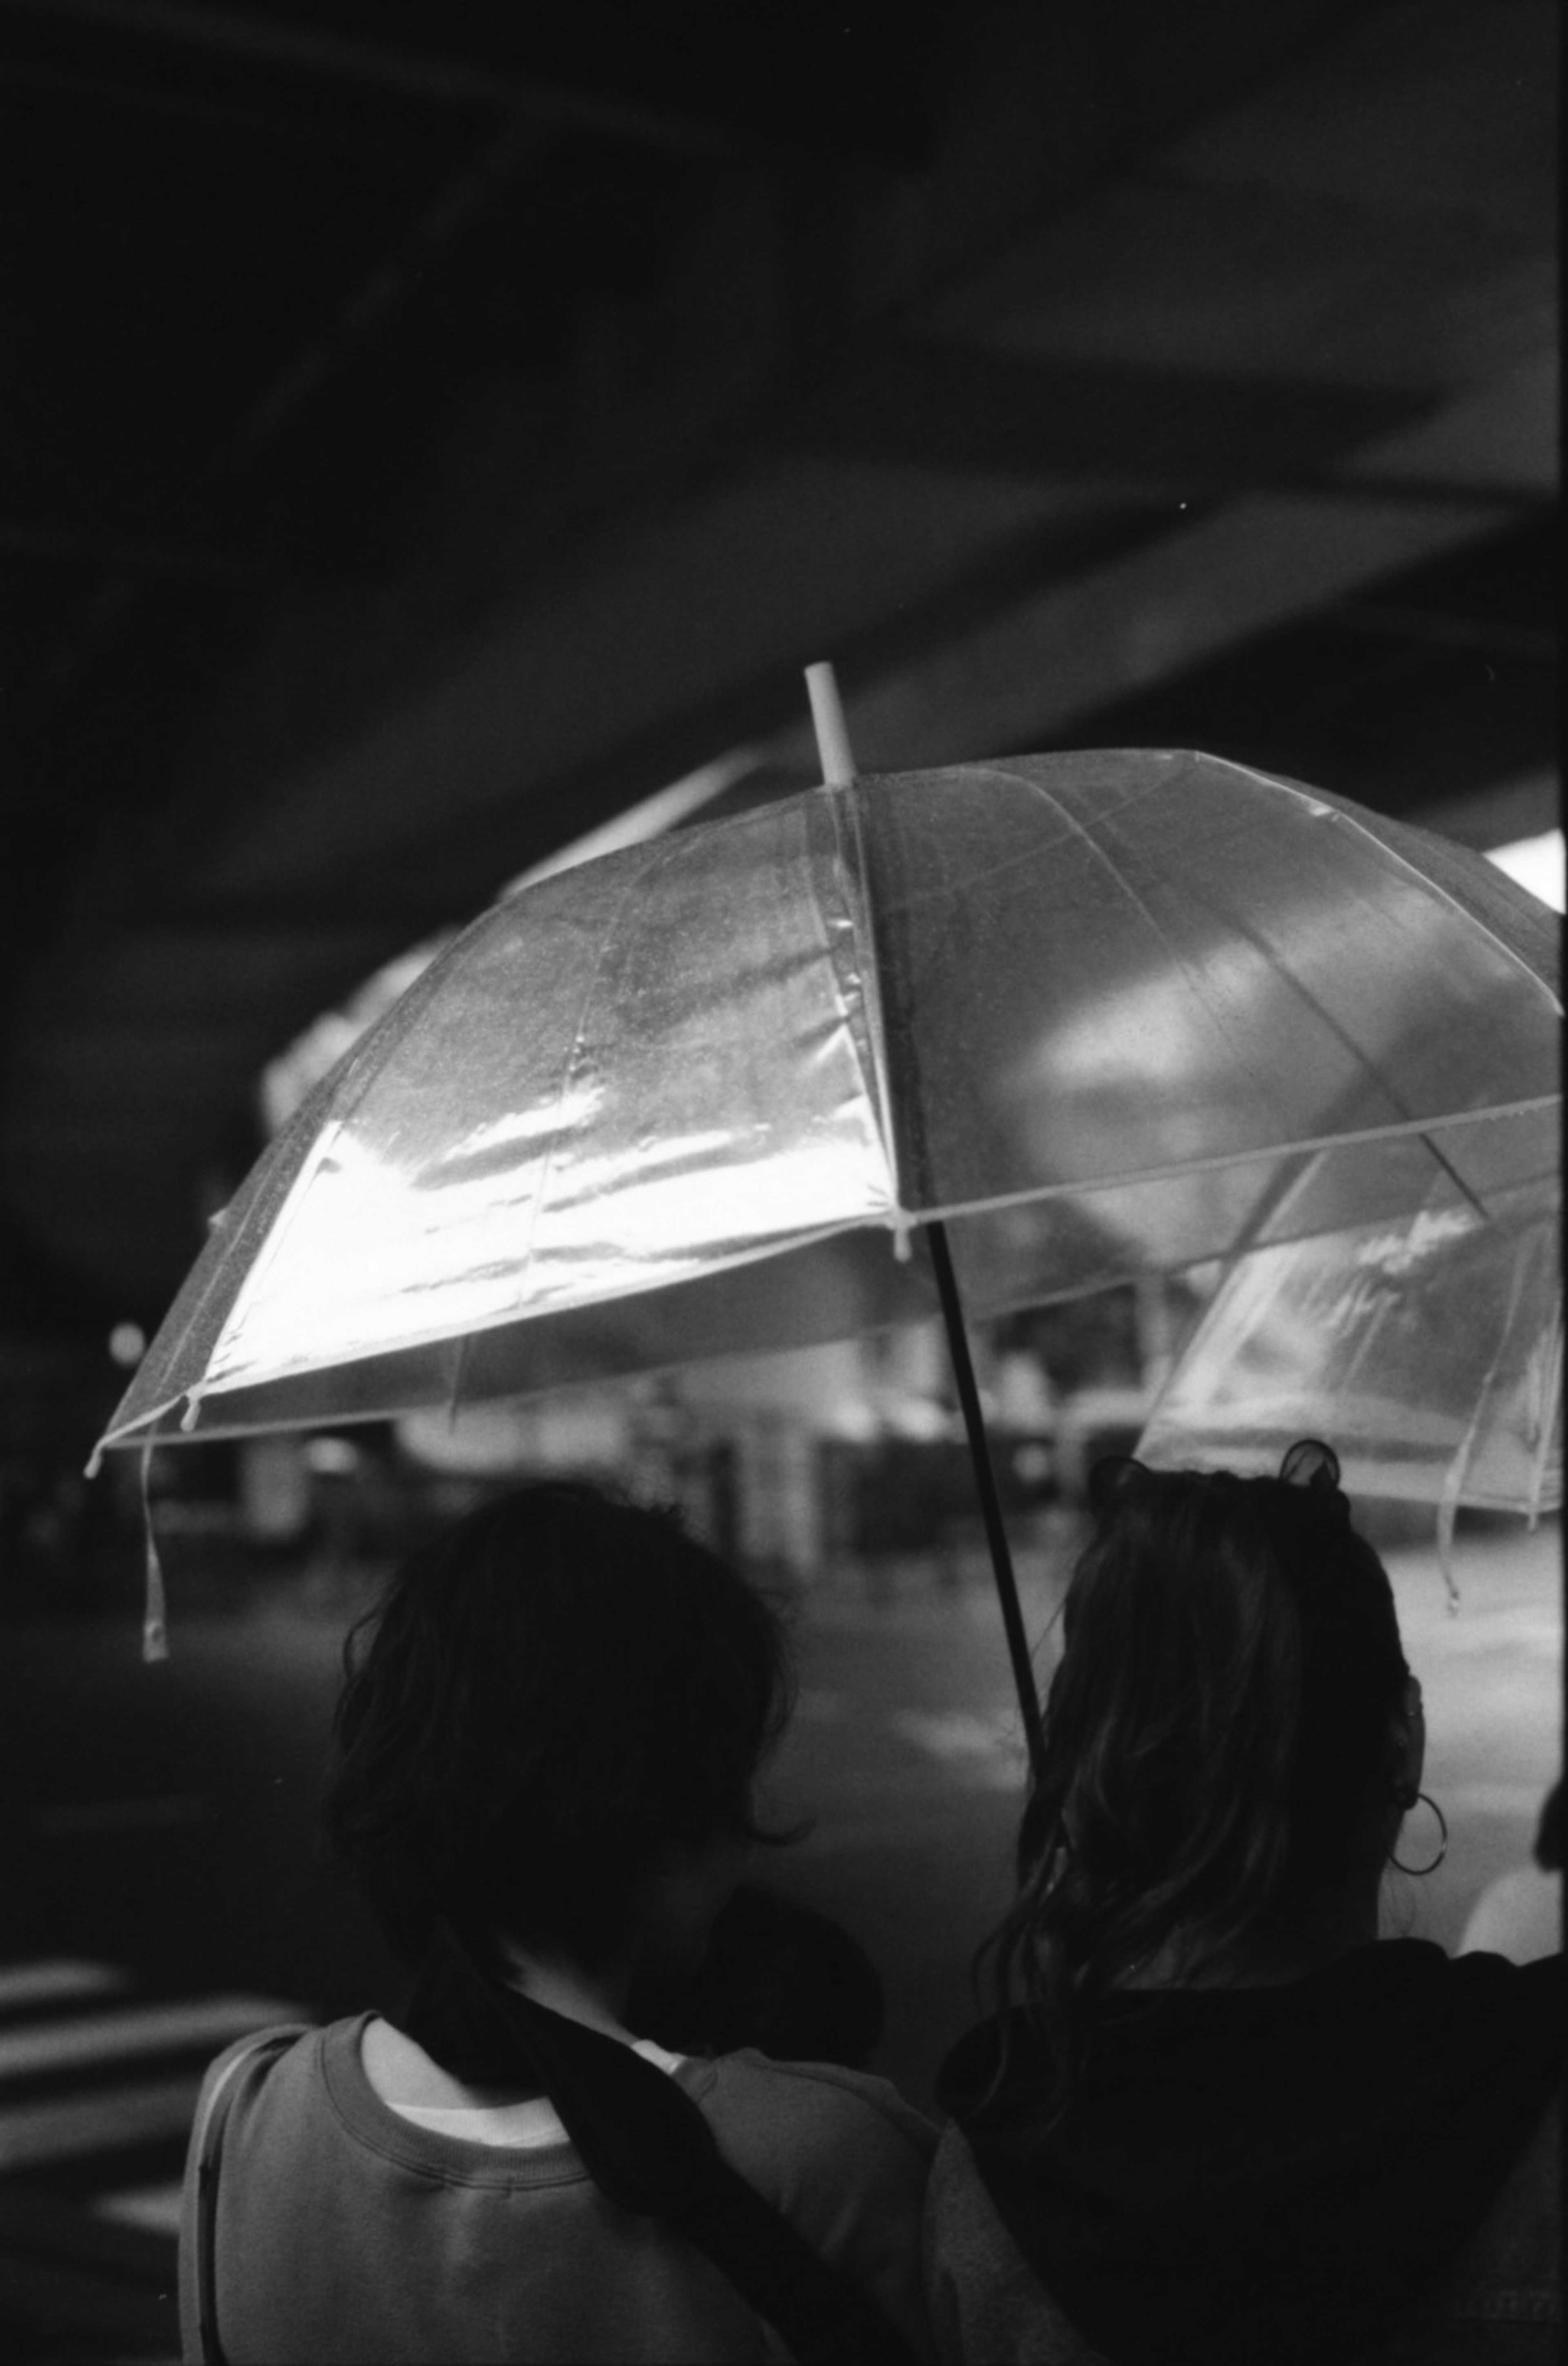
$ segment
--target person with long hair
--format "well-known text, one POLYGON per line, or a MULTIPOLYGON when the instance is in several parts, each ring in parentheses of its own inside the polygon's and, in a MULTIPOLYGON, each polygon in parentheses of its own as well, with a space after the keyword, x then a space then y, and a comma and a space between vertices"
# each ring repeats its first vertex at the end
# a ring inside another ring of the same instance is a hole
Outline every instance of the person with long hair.
MULTIPOLYGON (((333 1848, 416 1976, 401 2009, 242 2040, 207 2075, 189 2157, 179 2251, 183 2346, 193 2360, 727 2360, 851 2354, 894 2363, 931 2354, 920 2286, 919 2213, 935 2133, 884 2080, 835 2064, 772 2060, 755 2049, 675 2053, 638 2028, 638 1995, 678 1999, 753 1847, 781 1839, 758 1814, 755 1781, 789 1714, 791 1684, 783 1628, 771 1603, 668 1515, 583 1484, 547 1482, 495 1500, 411 1555, 348 1644, 324 1813, 333 1848)), ((864 2034, 863 1970, 852 1954, 754 1910, 744 1930, 827 1960, 852 2042, 864 2034)), ((718 1999, 731 2022, 743 2022, 731 1969, 718 1999)), ((763 2023, 789 2024, 775 2000, 763 2023)))
POLYGON ((1379 1938, 1381 1887, 1390 1864, 1426 1872, 1447 1838, 1421 1787, 1426 1738, 1420 1685, 1405 1663, 1387 1572, 1354 1525, 1330 1448, 1303 1440, 1274 1480, 1101 1464, 1090 1491, 1095 1527, 1065 1595, 1062 1652, 1048 1691, 1041 1758, 1021 1826, 1017 1898, 985 1952, 996 2010, 948 2056, 937 2089, 949 2115, 927 2204, 927 2282, 939 2351, 947 2359, 1060 2366, 1338 2366, 1362 2358, 1518 2366, 1556 2357, 1560 2341, 1556 2107, 1564 2003, 1562 1955, 1526 1967, 1406 1937, 1379 1938))

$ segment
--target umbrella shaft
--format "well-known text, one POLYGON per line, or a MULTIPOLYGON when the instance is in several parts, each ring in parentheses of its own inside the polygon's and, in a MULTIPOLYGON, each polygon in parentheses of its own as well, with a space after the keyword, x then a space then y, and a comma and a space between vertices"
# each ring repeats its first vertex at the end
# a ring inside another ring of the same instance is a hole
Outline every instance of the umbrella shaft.
POLYGON ((933 1220, 924 1227, 938 1286, 953 1368, 968 1441, 1032 1772, 1038 1776, 1041 1758, 1041 1714, 1034 1675, 992 1460, 969 1348, 957 1283, 943 1223, 933 1220))

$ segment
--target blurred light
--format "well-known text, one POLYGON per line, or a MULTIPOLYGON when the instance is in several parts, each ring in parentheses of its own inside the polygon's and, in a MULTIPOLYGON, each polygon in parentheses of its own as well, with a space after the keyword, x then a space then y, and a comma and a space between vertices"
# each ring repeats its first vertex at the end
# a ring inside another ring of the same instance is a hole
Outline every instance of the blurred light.
POLYGON ((302 1449, 304 1462, 312 1472, 333 1476, 351 1475, 359 1469, 362 1454, 358 1447, 347 1440, 330 1436, 307 1439, 302 1449))
POLYGON ((1565 907, 1564 833, 1557 829, 1487 851, 1488 859, 1552 909, 1562 913, 1565 907))
POLYGON ((447 931, 426 941, 381 967, 340 1007, 320 1016, 263 1070, 260 1087, 262 1116, 268 1135, 280 1130, 309 1093, 449 943, 456 931, 447 931))
POLYGON ((145 1335, 141 1326, 131 1322, 123 1322, 115 1325, 109 1335, 108 1351, 113 1361, 124 1369, 133 1369, 144 1356, 147 1343, 145 1335))
POLYGON ((507 884, 505 896, 583 862, 647 840, 663 832, 728 788, 760 763, 760 750, 742 747, 730 751, 635 805, 547 857, 507 884))

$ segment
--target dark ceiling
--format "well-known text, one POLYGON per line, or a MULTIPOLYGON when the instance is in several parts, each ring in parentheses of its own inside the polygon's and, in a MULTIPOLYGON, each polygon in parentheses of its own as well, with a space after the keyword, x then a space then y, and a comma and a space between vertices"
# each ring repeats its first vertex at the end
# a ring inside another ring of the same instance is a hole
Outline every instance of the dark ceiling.
POLYGON ((822 7, 803 0, 486 7, 374 0, 0 0, 3 720, 11 828, 0 984, 0 1331, 158 1315, 256 1141, 257 1072, 316 1012, 424 931, 461 918, 519 870, 694 767, 728 753, 739 800, 814 778, 799 668, 833 657, 867 769, 1084 743, 1196 744, 1264 763, 1488 844, 1555 817, 1555 10, 1544 0, 1070 0, 822 7))

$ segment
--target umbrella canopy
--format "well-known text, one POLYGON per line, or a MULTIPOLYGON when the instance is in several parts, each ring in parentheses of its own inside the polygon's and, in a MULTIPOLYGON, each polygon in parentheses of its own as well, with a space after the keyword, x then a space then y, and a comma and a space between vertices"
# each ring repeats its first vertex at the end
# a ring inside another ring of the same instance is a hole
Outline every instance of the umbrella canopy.
POLYGON ((1272 1472, 1294 1440, 1314 1435, 1333 1440, 1349 1492, 1436 1503, 1450 1515, 1461 1504, 1540 1515, 1562 1505, 1562 1302, 1558 1193, 1545 1189, 1503 1196, 1485 1220, 1464 1205, 1421 1210, 1407 1220, 1271 1248, 1240 1260, 1211 1301, 1160 1395, 1137 1448, 1147 1462, 1272 1472))
POLYGON ((943 1218, 971 1308, 984 1313, 1421 1211, 1487 1212, 1517 1194, 1552 1189, 1558 1164, 1558 1003, 1553 917, 1479 857, 1319 793, 1201 754, 1106 750, 853 780, 582 864, 518 893, 475 921, 345 1058, 269 1147, 210 1238, 104 1436, 107 1447, 384 1415, 751 1348, 802 1345, 931 1313, 937 1302, 919 1227, 943 1218))

